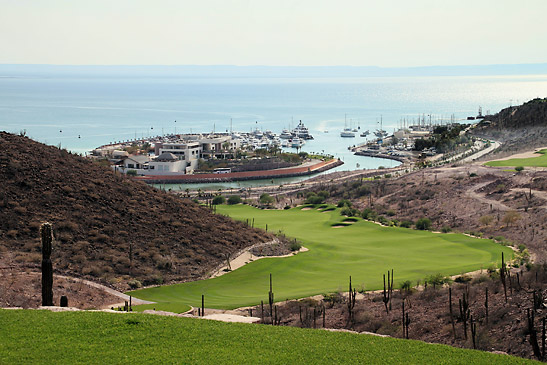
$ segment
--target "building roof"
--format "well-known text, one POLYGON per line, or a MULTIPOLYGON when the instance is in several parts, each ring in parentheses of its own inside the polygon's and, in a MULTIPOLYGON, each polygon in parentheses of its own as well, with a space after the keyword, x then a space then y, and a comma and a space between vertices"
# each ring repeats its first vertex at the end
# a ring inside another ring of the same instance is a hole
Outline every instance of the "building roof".
POLYGON ((178 160, 178 157, 172 153, 166 152, 161 153, 156 159, 158 161, 174 161, 178 160))
POLYGON ((137 163, 142 164, 149 161, 150 159, 148 155, 131 155, 126 158, 129 159, 137 163))

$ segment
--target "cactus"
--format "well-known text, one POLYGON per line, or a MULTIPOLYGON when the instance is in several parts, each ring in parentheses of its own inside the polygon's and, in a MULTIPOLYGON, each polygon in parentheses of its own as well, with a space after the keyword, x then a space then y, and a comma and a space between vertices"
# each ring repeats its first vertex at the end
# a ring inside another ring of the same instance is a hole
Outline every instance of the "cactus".
POLYGON ((469 301, 469 289, 467 285, 466 288, 463 294, 463 299, 459 299, 459 301, 460 317, 463 323, 464 331, 464 336, 467 341, 468 336, 467 331, 467 320, 468 322, 470 316, 469 301))
POLYGON ((385 306, 386 312, 386 314, 389 314, 389 310, 391 310, 391 300, 393 288, 393 268, 391 271, 391 279, 390 276, 390 272, 388 269, 387 276, 388 274, 387 283, 387 290, 386 287, 386 280, 385 273, 383 276, 384 285, 383 294, 383 301, 385 306))
POLYGON ((474 322, 473 317, 471 314, 470 320, 470 324, 472 337, 473 349, 476 349, 476 322, 474 322))
POLYGON ((42 224, 40 230, 42 246, 42 263, 41 267, 42 271, 42 306, 53 306, 53 292, 52 288, 53 284, 53 271, 51 259, 52 245, 52 228, 51 224, 46 222, 47 223, 42 224))
POLYGON ((270 283, 269 300, 270 314, 271 320, 271 324, 274 325, 273 311, 274 295, 272 288, 272 275, 270 272, 270 283))
POLYGON ((347 302, 348 308, 348 321, 347 326, 349 327, 353 322, 354 316, 353 309, 355 305, 356 293, 356 292, 355 288, 352 288, 351 275, 349 278, 348 304, 347 302))
POLYGON ((501 264, 500 273, 500 279, 502 283, 504 290, 505 301, 507 304, 507 290, 506 283, 507 269, 504 260, 504 253, 502 252, 501 264))

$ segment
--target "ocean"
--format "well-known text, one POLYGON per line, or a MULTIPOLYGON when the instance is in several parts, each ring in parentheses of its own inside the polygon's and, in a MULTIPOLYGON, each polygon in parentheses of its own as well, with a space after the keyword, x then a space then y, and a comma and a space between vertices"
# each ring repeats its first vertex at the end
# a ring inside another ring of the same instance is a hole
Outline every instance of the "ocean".
POLYGON ((366 138, 341 138, 339 134, 345 123, 359 129, 374 131, 383 123, 383 129, 391 132, 403 123, 411 123, 421 118, 435 122, 457 120, 476 115, 480 106, 485 114, 538 97, 545 97, 547 93, 547 75, 479 76, 314 77, 214 76, 168 75, 142 74, 129 68, 119 75, 115 73, 87 72, 85 68, 77 72, 63 72, 63 66, 56 68, 54 72, 47 68, 33 72, 19 72, 15 69, 0 66, 0 130, 16 133, 24 132, 33 139, 81 153, 111 142, 164 134, 221 131, 250 131, 256 128, 280 133, 282 129, 296 126, 299 120, 303 121, 315 138, 303 147, 303 151, 328 153, 343 160, 342 170, 396 166, 396 162, 352 155, 348 150, 349 146, 364 142, 366 138))

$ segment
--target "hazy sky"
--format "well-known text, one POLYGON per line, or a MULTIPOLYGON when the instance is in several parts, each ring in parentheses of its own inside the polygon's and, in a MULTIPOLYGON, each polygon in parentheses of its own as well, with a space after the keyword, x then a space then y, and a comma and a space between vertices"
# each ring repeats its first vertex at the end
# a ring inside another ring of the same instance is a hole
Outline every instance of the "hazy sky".
POLYGON ((547 0, 374 0, 339 0, 333 1, 311 0, 107 0, 0 0, 0 63, 61 64, 203 65, 220 64, 243 65, 345 65, 408 66, 537 63, 547 63, 547 0))

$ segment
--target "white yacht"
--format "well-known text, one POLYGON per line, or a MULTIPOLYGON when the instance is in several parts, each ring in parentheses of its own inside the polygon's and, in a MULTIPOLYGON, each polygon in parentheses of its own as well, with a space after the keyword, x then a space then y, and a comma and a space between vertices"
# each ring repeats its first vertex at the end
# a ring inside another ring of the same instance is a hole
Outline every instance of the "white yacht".
POLYGON ((283 129, 282 133, 279 136, 279 138, 284 139, 289 139, 293 137, 293 136, 289 130, 287 129, 283 129))
POLYGON ((308 128, 303 124, 301 120, 300 119, 299 123, 296 128, 293 129, 292 134, 297 137, 306 140, 314 139, 312 135, 309 132, 308 128))

